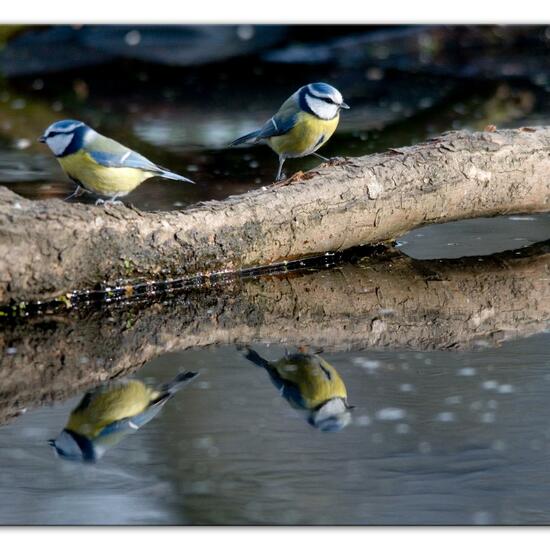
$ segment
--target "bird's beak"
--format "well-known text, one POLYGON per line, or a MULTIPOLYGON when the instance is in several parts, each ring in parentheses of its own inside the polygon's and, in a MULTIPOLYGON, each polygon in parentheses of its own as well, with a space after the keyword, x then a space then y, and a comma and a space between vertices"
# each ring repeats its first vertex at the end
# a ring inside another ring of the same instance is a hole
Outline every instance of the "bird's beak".
POLYGON ((49 445, 53 447, 55 447, 55 439, 49 439, 48 442, 49 445))
POLYGON ((348 105, 344 102, 343 102, 340 104, 340 108, 343 109, 350 109, 349 105, 348 105))
POLYGON ((38 138, 38 142, 43 143, 47 142, 46 141, 46 140, 45 136, 42 136, 38 138))

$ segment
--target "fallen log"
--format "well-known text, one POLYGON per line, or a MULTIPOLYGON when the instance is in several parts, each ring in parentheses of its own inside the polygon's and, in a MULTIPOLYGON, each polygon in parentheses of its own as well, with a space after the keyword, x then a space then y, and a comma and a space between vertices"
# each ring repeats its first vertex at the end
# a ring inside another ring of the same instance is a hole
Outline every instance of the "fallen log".
MULTIPOLYGON (((550 245, 549 241, 526 248, 482 258, 476 257, 454 260, 413 260, 395 252, 326 270, 295 272, 247 280, 235 279, 218 287, 197 289, 179 294, 166 302, 117 303, 91 311, 77 308, 66 315, 39 316, 4 324, 0 333, 0 424, 27 408, 65 399, 110 379, 132 373, 149 361, 165 353, 216 345, 279 344, 292 348, 304 345, 330 352, 380 349, 441 350, 495 346, 509 339, 530 336, 547 329, 550 316, 550 286, 547 279, 550 266, 550 245)), ((174 372, 182 366, 174 363, 174 372)))
POLYGON ((74 291, 146 280, 168 280, 203 273, 231 271, 342 250, 358 245, 385 242, 421 225, 476 217, 521 212, 548 211, 550 203, 550 127, 532 129, 506 130, 479 133, 451 132, 422 144, 321 166, 316 170, 294 176, 286 186, 273 186, 220 201, 210 201, 182 211, 147 213, 123 206, 96 207, 80 204, 68 204, 60 200, 28 201, 0 187, 0 302, 49 300, 74 291))

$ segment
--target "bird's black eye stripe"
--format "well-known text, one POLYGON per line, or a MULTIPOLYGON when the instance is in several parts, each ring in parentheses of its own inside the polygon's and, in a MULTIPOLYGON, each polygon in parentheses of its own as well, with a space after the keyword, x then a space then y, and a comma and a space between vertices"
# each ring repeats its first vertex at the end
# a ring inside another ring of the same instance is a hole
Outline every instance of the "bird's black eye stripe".
POLYGON ((324 97, 316 95, 310 92, 307 93, 312 97, 323 101, 330 104, 336 104, 336 103, 332 98, 328 97, 324 97))

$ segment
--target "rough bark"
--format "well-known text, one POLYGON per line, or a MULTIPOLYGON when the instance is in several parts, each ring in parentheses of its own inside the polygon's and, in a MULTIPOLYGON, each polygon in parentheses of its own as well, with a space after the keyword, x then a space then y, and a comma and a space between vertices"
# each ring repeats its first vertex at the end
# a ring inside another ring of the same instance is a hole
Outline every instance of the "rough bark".
POLYGON ((80 204, 68 204, 58 200, 30 201, 0 189, 0 302, 48 300, 72 291, 145 279, 163 280, 219 271, 231 271, 340 250, 357 245, 387 241, 423 224, 516 212, 548 211, 550 202, 550 128, 479 133, 453 132, 419 145, 331 164, 293 178, 292 184, 282 187, 271 187, 224 200, 201 204, 181 212, 146 213, 122 206, 96 207, 80 204))
POLYGON ((227 285, 183 293, 169 301, 119 304, 93 311, 77 310, 66 316, 41 316, 19 323, 5 325, 0 333, 0 423, 15 415, 24 408, 63 399, 83 391, 107 379, 132 372, 162 353, 212 345, 270 343, 291 346, 306 345, 326 351, 396 348, 417 350, 446 349, 496 345, 510 338, 525 337, 547 329, 550 316, 550 241, 524 249, 483 258, 440 261, 416 261, 395 253, 375 259, 362 260, 356 265, 348 264, 326 271, 290 273, 247 280, 234 280, 227 285))

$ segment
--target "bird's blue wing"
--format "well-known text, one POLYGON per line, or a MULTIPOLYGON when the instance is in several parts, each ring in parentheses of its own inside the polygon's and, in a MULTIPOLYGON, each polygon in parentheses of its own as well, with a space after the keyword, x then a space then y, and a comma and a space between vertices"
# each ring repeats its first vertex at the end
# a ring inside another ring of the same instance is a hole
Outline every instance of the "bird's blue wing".
POLYGON ((129 417, 113 422, 102 429, 99 436, 102 437, 116 433, 134 432, 153 419, 160 411, 167 400, 170 396, 168 395, 167 397, 147 407, 144 411, 132 417, 129 417))
POLYGON ((256 137, 259 140, 286 134, 296 125, 298 118, 297 113, 290 116, 285 116, 285 113, 279 113, 271 118, 259 131, 256 137))
POLYGON ((117 168, 133 168, 153 172, 163 172, 163 169, 159 167, 138 153, 128 149, 127 151, 121 153, 119 152, 112 152, 93 150, 89 150, 88 152, 93 159, 99 164, 103 166, 117 168))

